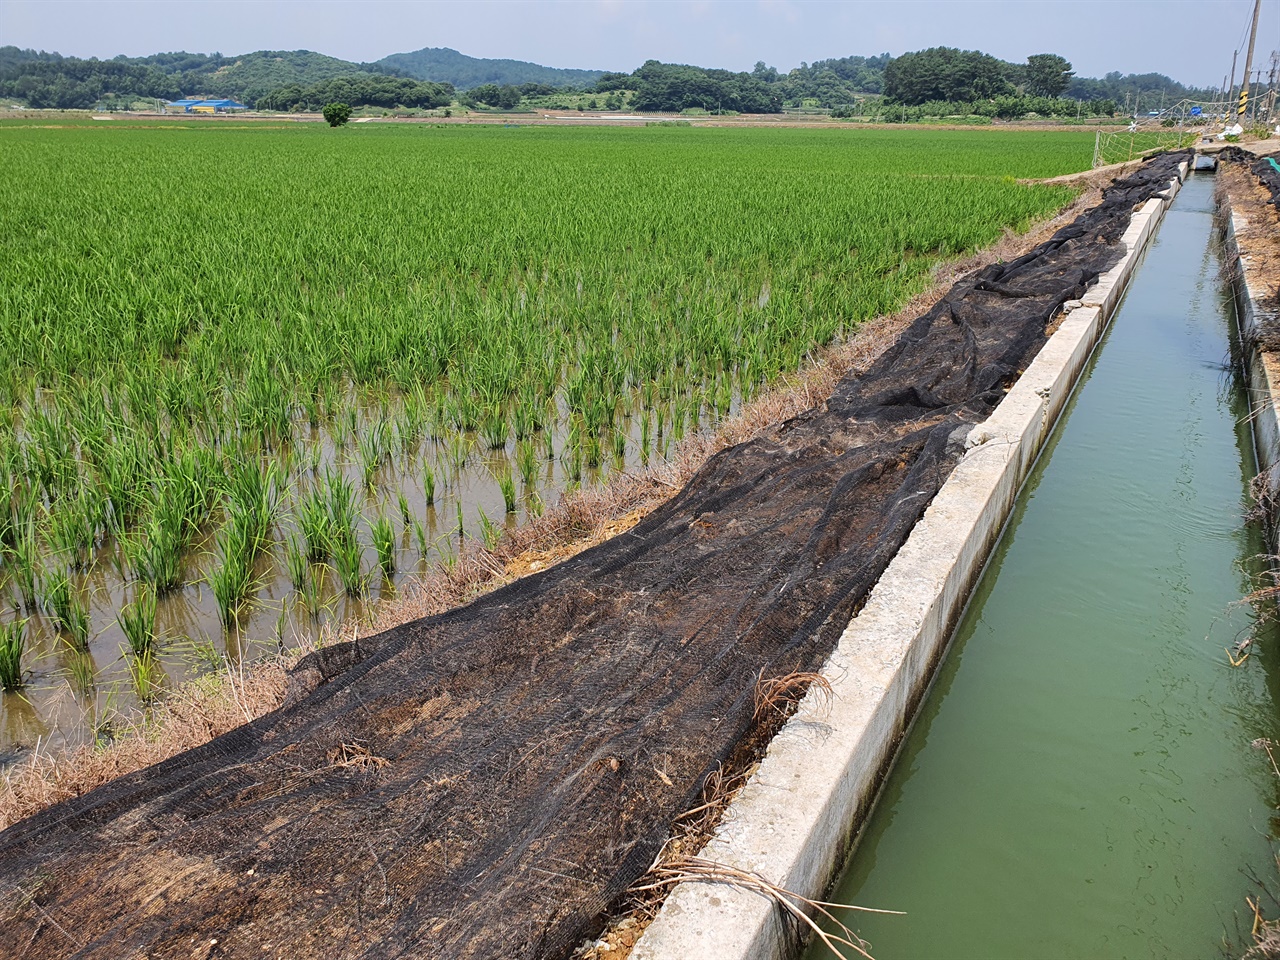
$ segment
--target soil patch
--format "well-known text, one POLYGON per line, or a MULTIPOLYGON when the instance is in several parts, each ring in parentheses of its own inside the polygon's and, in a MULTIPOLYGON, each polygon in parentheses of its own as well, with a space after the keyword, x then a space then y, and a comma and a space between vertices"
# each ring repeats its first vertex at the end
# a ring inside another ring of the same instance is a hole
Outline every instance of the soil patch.
POLYGON ((519 554, 506 564, 505 573, 512 580, 547 569, 599 543, 626 532, 636 526, 647 511, 639 507, 621 517, 604 522, 591 536, 543 550, 528 550, 519 554))

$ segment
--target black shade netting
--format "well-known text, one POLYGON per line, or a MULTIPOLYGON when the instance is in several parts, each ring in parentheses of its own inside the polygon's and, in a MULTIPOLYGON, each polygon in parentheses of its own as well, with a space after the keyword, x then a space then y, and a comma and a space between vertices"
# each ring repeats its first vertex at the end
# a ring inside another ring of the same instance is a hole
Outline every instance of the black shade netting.
POLYGON ((605 912, 648 867, 677 816, 696 802, 706 776, 752 733, 756 679, 817 669, 960 457, 967 428, 985 418, 1046 339, 1046 324, 1124 253, 1118 241, 1135 206, 1166 187, 1182 155, 1164 155, 1106 191, 1102 202, 1024 257, 987 267, 958 283, 863 375, 844 378, 827 402, 713 457, 677 495, 625 534, 456 610, 314 655, 298 667, 299 692, 281 709, 191 751, 42 812, 0 834, 0 956, 427 958, 563 957, 600 928, 605 912))

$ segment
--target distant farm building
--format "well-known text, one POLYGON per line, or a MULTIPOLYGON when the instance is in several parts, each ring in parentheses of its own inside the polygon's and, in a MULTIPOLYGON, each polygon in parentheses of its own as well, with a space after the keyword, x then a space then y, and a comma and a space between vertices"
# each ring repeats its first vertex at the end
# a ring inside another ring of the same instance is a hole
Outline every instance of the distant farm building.
POLYGON ((250 109, 246 105, 229 99, 184 99, 176 101, 168 102, 165 110, 181 111, 187 113, 211 114, 250 109))

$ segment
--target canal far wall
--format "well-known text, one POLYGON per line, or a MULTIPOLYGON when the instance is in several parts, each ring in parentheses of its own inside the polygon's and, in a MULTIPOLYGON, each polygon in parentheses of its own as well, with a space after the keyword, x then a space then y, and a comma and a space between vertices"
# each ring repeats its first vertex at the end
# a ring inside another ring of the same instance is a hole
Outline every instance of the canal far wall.
POLYGON ((1275 285, 1264 280, 1267 246, 1276 243, 1280 228, 1275 207, 1266 205, 1258 195, 1249 195, 1256 190, 1255 182, 1243 164, 1237 166, 1237 177, 1225 162, 1220 168, 1224 182, 1218 193, 1219 210, 1223 223, 1225 247, 1224 259, 1232 281, 1243 354, 1241 358, 1249 399, 1252 431, 1260 472, 1255 495, 1266 495, 1268 539, 1274 553, 1280 534, 1274 505, 1280 502, 1280 355, 1266 332, 1280 321, 1276 311, 1275 285))
MULTIPOLYGON (((1015 502, 1017 494, 1109 320, 1145 248, 1186 175, 1189 163, 1183 163, 1167 188, 1136 211, 1122 240, 1127 253, 1067 312, 1051 338, 988 419, 969 431, 965 454, 844 633, 822 672, 831 690, 813 688, 772 743, 755 773, 736 797, 700 856, 812 899, 821 899, 840 869, 897 746, 942 657, 954 625, 1015 502)), ((799 945, 798 928, 771 899, 742 884, 689 882, 677 885, 631 954, 637 960, 757 960, 789 957, 799 945)), ((1280 441, 1279 416, 1274 436, 1280 441)))

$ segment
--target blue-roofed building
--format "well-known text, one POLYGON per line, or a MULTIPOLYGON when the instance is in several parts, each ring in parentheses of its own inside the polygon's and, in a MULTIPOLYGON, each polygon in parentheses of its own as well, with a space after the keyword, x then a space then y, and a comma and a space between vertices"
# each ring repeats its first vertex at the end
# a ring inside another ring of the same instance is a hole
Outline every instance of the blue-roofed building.
POLYGON ((239 110, 249 110, 248 106, 230 99, 182 99, 167 103, 166 109, 180 110, 186 113, 196 113, 207 114, 222 113, 239 110))

